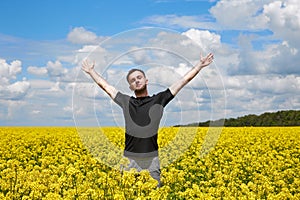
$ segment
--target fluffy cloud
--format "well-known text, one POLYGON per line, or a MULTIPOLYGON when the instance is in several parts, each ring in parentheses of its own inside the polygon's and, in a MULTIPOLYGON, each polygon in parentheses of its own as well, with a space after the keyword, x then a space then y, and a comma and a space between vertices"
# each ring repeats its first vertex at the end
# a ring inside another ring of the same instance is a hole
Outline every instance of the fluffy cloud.
MULTIPOLYGON (((153 30, 154 33, 147 36, 147 38, 142 38, 143 42, 140 41, 139 44, 135 44, 134 48, 130 47, 128 52, 126 52, 126 56, 131 63, 137 65, 160 66, 176 66, 180 63, 184 63, 189 64, 193 63, 200 58, 200 53, 203 49, 198 43, 187 36, 187 35, 161 29, 158 28, 153 30)), ((148 29, 142 29, 139 31, 131 33, 138 36, 144 32, 145 35, 152 32, 147 33, 148 29)), ((206 41, 208 38, 204 35, 202 39, 206 41)))
POLYGON ((285 40, 291 45, 299 49, 300 47, 300 43, 298 38, 300 34, 300 6, 299 1, 295 0, 284 0, 280 1, 275 1, 271 3, 264 5, 263 14, 268 20, 267 24, 269 29, 273 31, 275 36, 275 37, 284 39, 285 40))
POLYGON ((240 76, 226 77, 226 79, 224 79, 225 83, 227 89, 242 89, 240 88, 246 89, 249 91, 253 91, 257 94, 269 94, 274 95, 287 94, 291 94, 296 93, 300 94, 300 77, 293 75, 284 76, 270 75, 249 75, 247 76, 244 75, 240 76))
POLYGON ((68 72, 69 71, 65 68, 63 66, 61 62, 57 60, 58 61, 52 62, 53 61, 48 61, 46 66, 44 67, 29 66, 27 69, 27 72, 31 74, 39 76, 43 76, 47 75, 51 78, 57 78, 65 76, 68 72))
POLYGON ((22 65, 21 61, 17 60, 10 62, 12 63, 7 63, 5 59, 0 59, 0 111, 1 109, 0 119, 6 124, 7 120, 12 120, 14 123, 17 117, 17 113, 28 103, 24 99, 28 94, 31 86, 29 82, 27 81, 25 77, 19 81, 17 76, 22 72, 22 65))
POLYGON ((85 29, 86 28, 80 27, 74 27, 69 33, 66 39, 72 43, 77 44, 97 44, 105 38, 106 37, 99 37, 94 33, 85 29))
POLYGON ((65 68, 64 68, 60 61, 58 61, 52 62, 50 61, 48 62, 46 67, 50 77, 58 77, 63 76, 69 71, 65 68))
MULTIPOLYGON (((228 57, 232 60, 227 59, 227 63, 226 70, 229 75, 238 75, 271 74, 285 75, 296 74, 300 74, 299 62, 300 62, 299 54, 299 50, 291 46, 288 42, 284 41, 280 43, 277 43, 266 45, 264 49, 260 50, 255 50, 252 44, 252 36, 242 35, 238 38, 239 42, 239 50, 228 57)), ((226 59, 224 56, 223 60, 226 59)))
POLYGON ((259 114, 267 111, 271 111, 292 109, 299 109, 300 101, 300 77, 295 75, 282 76, 272 75, 241 75, 239 76, 231 76, 224 78, 226 88, 227 106, 227 112, 229 117, 234 117, 243 115, 251 113, 255 114, 259 114))
POLYGON ((9 85, 4 86, 0 86, 0 90, 1 92, 0 97, 1 99, 12 100, 18 100, 23 98, 27 93, 30 87, 30 83, 28 81, 24 80, 25 81, 18 81, 9 85))
POLYGON ((268 18, 265 16, 260 14, 262 8, 264 4, 272 0, 241 0, 237 1, 227 0, 219 0, 215 6, 210 9, 211 14, 215 17, 217 21, 223 29, 254 30, 265 29, 266 22, 268 22, 268 18))
POLYGON ((86 44, 95 43, 97 39, 97 35, 95 33, 88 31, 82 27, 77 27, 73 29, 72 30, 68 35, 67 37, 68 41, 69 41, 76 44, 86 44))
POLYGON ((1 99, 10 100, 19 100, 23 98, 27 93, 30 87, 30 83, 24 77, 22 81, 14 81, 17 79, 17 75, 21 73, 22 69, 22 65, 21 61, 17 60, 11 62, 10 64, 5 61, 7 60, 1 59, 0 60, 0 97, 1 99))
POLYGON ((16 79, 16 75, 20 73, 22 69, 21 65, 22 65, 21 61, 18 60, 12 61, 9 65, 6 61, 6 60, 0 58, 0 83, 4 84, 9 82, 9 80, 14 79, 16 79))
POLYGON ((299 1, 295 0, 282 0, 278 1, 264 0, 242 0, 238 1, 226 0, 218 1, 216 5, 209 10, 216 19, 218 23, 222 25, 223 29, 250 30, 269 30, 273 32, 275 38, 283 40, 288 41, 290 45, 294 45, 299 48, 300 44, 298 37, 300 33, 300 6, 299 1))
POLYGON ((243 33, 237 38, 239 50, 231 55, 238 59, 232 61, 227 67, 227 71, 229 75, 272 74, 288 75, 291 74, 300 74, 300 69, 298 65, 300 62, 299 52, 300 44, 298 37, 300 34, 300 6, 298 1, 294 0, 271 1, 267 0, 261 1, 256 0, 252 1, 246 0, 239 1, 221 0, 215 6, 210 9, 211 13, 216 17, 218 23, 222 24, 225 30, 227 29, 246 30, 268 30, 273 34, 266 37, 259 36, 259 35, 243 33), (258 50, 254 45, 254 42, 258 42, 262 44, 262 48, 258 50), (225 11, 229 14, 224 15, 225 11))
POLYGON ((30 66, 27 68, 27 72, 29 72, 31 74, 38 76, 43 76, 47 75, 48 71, 46 67, 38 67, 34 66, 30 66))
POLYGON ((297 49, 293 47, 286 42, 285 41, 275 46, 274 45, 265 52, 271 52, 273 56, 271 58, 268 67, 268 72, 284 75, 292 74, 296 74, 300 75, 300 69, 299 65, 300 61, 299 52, 300 45, 298 49, 297 49))
POLYGON ((208 32, 210 31, 205 30, 189 29, 189 30, 181 34, 188 37, 199 45, 205 52, 219 49, 221 46, 221 40, 220 42, 221 36, 214 33, 208 32))

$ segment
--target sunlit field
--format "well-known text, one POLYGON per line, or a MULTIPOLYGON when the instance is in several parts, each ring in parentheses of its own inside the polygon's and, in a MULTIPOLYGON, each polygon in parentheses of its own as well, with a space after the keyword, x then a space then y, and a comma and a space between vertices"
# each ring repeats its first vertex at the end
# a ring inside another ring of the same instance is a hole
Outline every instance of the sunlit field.
MULTIPOLYGON (((200 154, 203 142, 207 132, 208 128, 198 128, 195 135, 188 133, 197 129, 193 128, 181 128, 182 132, 186 133, 186 137, 193 137, 193 141, 188 150, 174 161, 162 168, 162 181, 164 185, 160 188, 156 188, 157 182, 146 172, 139 173, 127 172, 120 172, 117 167, 106 165, 101 161, 103 150, 95 157, 95 153, 100 146, 92 136, 98 134, 99 129, 93 128, 86 128, 85 133, 89 135, 91 146, 86 147, 76 128, 45 128, 31 127, 23 128, 1 127, 0 132, 0 199, 141 199, 256 199, 300 199, 300 127, 283 127, 261 128, 248 127, 242 128, 223 128, 218 142, 214 148, 205 155, 200 154)), ((124 141, 124 130, 119 128, 102 128, 107 140, 122 150, 124 141)), ((179 128, 160 128, 159 137, 159 145, 163 148, 173 140, 179 128)), ((110 149, 105 149, 108 157, 114 159, 114 155, 110 155, 110 149)), ((125 161, 113 160, 115 166, 125 161)), ((177 143, 172 149, 180 149, 180 143, 177 143)), ((160 160, 168 160, 167 153, 160 160)), ((171 157, 175 152, 170 152, 171 157)), ((181 139, 182 144, 186 141, 181 139)))

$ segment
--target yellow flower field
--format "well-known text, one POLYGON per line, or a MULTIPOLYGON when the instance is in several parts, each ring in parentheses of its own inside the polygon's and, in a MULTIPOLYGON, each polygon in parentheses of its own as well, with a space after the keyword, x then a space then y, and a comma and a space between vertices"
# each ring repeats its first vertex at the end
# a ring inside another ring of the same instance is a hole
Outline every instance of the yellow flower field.
POLYGON ((166 163, 162 169, 162 177, 163 187, 156 189, 156 182, 146 171, 138 174, 131 172, 120 172, 118 166, 127 160, 120 159, 124 141, 124 130, 119 128, 86 128, 78 129, 74 128, 42 127, 1 127, 0 132, 0 199, 140 199, 294 199, 300 199, 300 127, 275 127, 257 128, 253 127, 235 128, 223 128, 219 139, 215 147, 205 155, 201 154, 202 144, 209 128, 161 128, 159 134, 159 146, 167 151, 161 154, 161 162, 166 163), (182 148, 188 140, 192 141, 182 155, 171 161, 171 157, 183 151, 182 148), (180 136, 177 143, 171 143, 180 131, 180 136))

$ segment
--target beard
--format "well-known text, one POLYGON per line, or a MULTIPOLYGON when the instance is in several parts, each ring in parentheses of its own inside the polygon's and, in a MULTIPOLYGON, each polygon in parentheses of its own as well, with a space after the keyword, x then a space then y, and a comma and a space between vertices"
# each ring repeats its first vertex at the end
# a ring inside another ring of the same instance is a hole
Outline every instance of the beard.
POLYGON ((138 89, 134 90, 135 94, 142 94, 146 92, 147 92, 147 86, 146 83, 143 87, 138 89))

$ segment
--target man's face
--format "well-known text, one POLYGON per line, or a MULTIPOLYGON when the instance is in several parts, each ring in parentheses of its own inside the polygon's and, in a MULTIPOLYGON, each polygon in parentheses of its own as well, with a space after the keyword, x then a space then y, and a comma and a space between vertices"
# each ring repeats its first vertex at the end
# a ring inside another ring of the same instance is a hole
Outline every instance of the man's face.
POLYGON ((140 91, 146 89, 146 87, 148 83, 148 81, 142 72, 138 71, 135 71, 128 76, 129 88, 133 91, 140 91))

